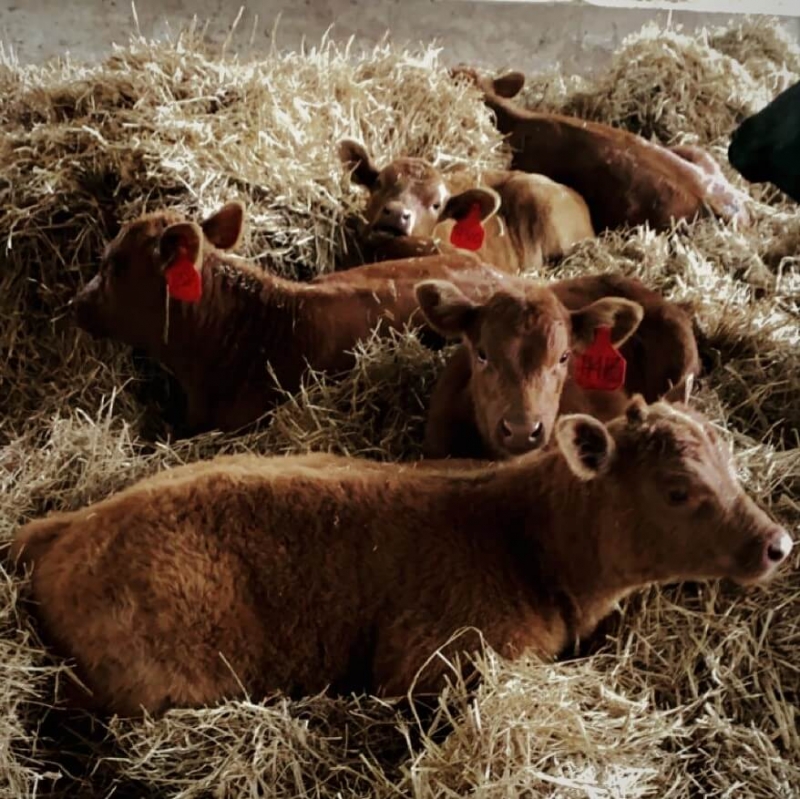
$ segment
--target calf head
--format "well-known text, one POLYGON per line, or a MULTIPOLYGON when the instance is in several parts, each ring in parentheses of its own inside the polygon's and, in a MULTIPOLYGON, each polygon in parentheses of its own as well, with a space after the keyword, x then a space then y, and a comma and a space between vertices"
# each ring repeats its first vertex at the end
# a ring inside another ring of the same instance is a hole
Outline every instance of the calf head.
POLYGON ((426 281, 417 285, 416 292, 420 307, 433 328, 448 338, 461 337, 471 359, 470 389, 478 429, 485 446, 497 458, 505 458, 538 448, 547 443, 552 433, 573 350, 580 351, 593 341, 595 328, 600 325, 610 325, 612 342, 619 347, 636 329, 643 316, 642 306, 622 298, 603 298, 577 311, 569 312, 551 290, 527 281, 519 281, 515 288, 498 290, 481 304, 472 300, 446 281, 426 281))
POLYGON ((771 182, 800 203, 800 83, 797 83, 777 96, 772 102, 758 113, 743 121, 733 133, 728 153, 730 164, 749 182, 771 182))
POLYGON ((458 221, 466 216, 473 206, 478 206, 482 221, 497 213, 500 206, 500 197, 492 189, 475 187, 451 197, 441 172, 421 158, 397 158, 381 170, 376 167, 363 146, 355 141, 345 140, 339 143, 339 154, 343 163, 352 170, 352 180, 370 191, 364 215, 367 225, 366 233, 381 233, 398 236, 430 237, 439 223, 449 219, 458 221))
POLYGON ((585 481, 604 476, 606 497, 617 496, 611 507, 616 519, 624 520, 635 537, 615 548, 613 540, 599 548, 614 560, 609 567, 640 582, 729 577, 744 585, 768 578, 793 549, 788 533, 765 514, 744 492, 735 472, 730 451, 710 423, 684 405, 660 402, 648 407, 639 395, 631 401, 624 415, 606 425, 584 415, 563 416, 556 424, 555 438, 572 471, 585 481))
POLYGON ((240 203, 234 201, 198 225, 173 212, 163 211, 146 215, 126 225, 104 251, 98 272, 73 300, 78 325, 95 337, 109 337, 137 347, 149 348, 162 338, 167 294, 164 270, 180 256, 188 258, 198 271, 202 271, 204 246, 210 244, 220 249, 231 249, 237 245, 242 233, 244 209, 240 203))

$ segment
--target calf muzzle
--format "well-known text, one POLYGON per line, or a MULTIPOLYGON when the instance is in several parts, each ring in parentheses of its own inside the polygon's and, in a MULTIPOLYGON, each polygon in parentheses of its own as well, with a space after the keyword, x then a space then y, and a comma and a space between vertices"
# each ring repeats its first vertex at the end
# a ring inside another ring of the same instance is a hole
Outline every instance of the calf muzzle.
POLYGON ((78 326, 93 336, 98 337, 107 335, 106 327, 102 322, 99 307, 101 296, 101 279, 99 273, 75 295, 71 302, 72 307, 78 326))
POLYGON ((412 212, 401 203, 387 203, 382 209, 378 218, 375 222, 374 229, 382 232, 405 236, 410 235, 414 224, 414 217, 412 212))
POLYGON ((511 454, 522 454, 538 448, 545 442, 545 430, 543 422, 539 419, 520 422, 510 420, 502 417, 498 424, 497 436, 504 450, 511 454))

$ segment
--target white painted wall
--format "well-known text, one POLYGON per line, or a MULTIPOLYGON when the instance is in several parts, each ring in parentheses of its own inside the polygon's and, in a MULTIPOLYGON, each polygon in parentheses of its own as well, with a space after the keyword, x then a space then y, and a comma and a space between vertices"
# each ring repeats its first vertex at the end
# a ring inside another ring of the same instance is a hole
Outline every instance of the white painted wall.
MULTIPOLYGON (((765 8, 770 3, 787 3, 800 15, 800 0, 592 0, 596 3, 626 3, 634 8, 609 8, 583 2, 558 2, 491 0, 252 0, 245 9, 233 40, 237 48, 247 50, 251 41, 256 50, 268 48, 275 20, 280 15, 277 43, 284 48, 298 48, 303 38, 316 43, 331 24, 334 38, 342 41, 353 35, 366 46, 377 42, 388 29, 396 42, 438 39, 445 48, 447 62, 475 62, 498 67, 511 66, 530 72, 561 64, 567 72, 587 72, 604 63, 623 37, 652 19, 683 25, 686 30, 727 23, 733 13, 703 13, 661 10, 659 6, 711 5, 736 10, 754 6, 765 8)), ((124 43, 133 28, 131 4, 123 0, 0 0, 0 39, 11 44, 22 62, 35 62, 69 53, 77 59, 93 59, 109 51, 112 42, 124 43)), ((223 42, 242 4, 241 0, 139 0, 136 5, 141 31, 147 36, 160 36, 187 23, 195 15, 208 24, 209 39, 223 42)), ((787 23, 800 39, 800 19, 787 19, 787 23)))

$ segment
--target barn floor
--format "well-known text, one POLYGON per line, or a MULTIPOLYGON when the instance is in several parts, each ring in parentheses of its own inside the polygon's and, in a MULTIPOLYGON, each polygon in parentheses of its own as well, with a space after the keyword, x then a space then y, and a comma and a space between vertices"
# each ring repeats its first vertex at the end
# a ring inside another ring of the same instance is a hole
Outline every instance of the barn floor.
MULTIPOLYGON (((424 348, 413 332, 362 347, 356 369, 339 380, 312 377, 252 434, 173 441, 163 417, 176 398, 169 377, 126 347, 92 340, 75 328, 67 302, 95 272, 99 253, 120 222, 158 205, 176 207, 195 217, 236 196, 247 201, 249 225, 242 252, 295 276, 330 268, 344 218, 362 199, 343 176, 332 142, 348 135, 390 155, 404 152, 478 170, 507 162, 502 143, 477 93, 452 83, 443 68, 453 54, 383 43, 356 55, 315 39, 308 53, 272 52, 251 63, 228 58, 216 46, 186 35, 164 43, 137 39, 103 60, 86 9, 124 16, 127 9, 87 1, 65 14, 47 5, 51 25, 88 60, 45 66, 0 62, 0 522, 0 548, 24 520, 95 501, 148 473, 221 452, 329 450, 398 461, 419 456, 424 414, 443 357, 424 348)), ((25 610, 26 580, 0 568, 0 797, 379 797, 555 797, 573 799, 723 796, 762 799, 800 795, 800 553, 799 549, 769 587, 745 590, 724 583, 651 589, 625 603, 596 651, 579 660, 552 665, 529 658, 510 665, 485 652, 478 664, 484 683, 473 693, 457 681, 425 715, 369 698, 259 701, 257 697, 141 721, 101 720, 53 709, 70 675, 64 664, 48 657, 25 610)), ((743 231, 709 219, 657 234, 645 228, 614 232, 580 245, 542 279, 611 270, 634 276, 694 308, 704 370, 695 403, 725 431, 746 488, 798 537, 800 518, 800 220, 796 205, 769 187, 745 187, 750 194, 754 225, 743 231)), ((666 143, 700 142, 723 164, 728 136, 736 123, 800 76, 798 32, 758 19, 695 35, 649 28, 619 43, 589 77, 573 77, 569 69, 531 75, 524 102, 609 122, 666 143)), ((33 59, 54 47, 52 39, 25 34, 33 59)), ((1 14, 4 25, 46 5, 32 2, 1 14)), ((178 3, 158 6, 177 20, 178 3)), ((139 9, 143 29, 155 19, 139 9)))

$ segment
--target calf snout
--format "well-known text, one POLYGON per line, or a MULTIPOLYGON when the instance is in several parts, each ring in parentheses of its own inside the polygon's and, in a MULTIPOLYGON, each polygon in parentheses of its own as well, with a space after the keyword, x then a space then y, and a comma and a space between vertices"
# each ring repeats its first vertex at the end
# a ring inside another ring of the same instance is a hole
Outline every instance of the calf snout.
POLYGON ((520 421, 502 418, 498 424, 498 437, 504 449, 513 454, 519 454, 539 448, 544 442, 544 424, 540 419, 520 421))
POLYGON ((414 214, 404 203, 397 201, 386 203, 382 209, 375 225, 376 229, 393 233, 400 235, 411 235, 414 224, 414 214))
POLYGON ((99 309, 101 294, 101 278, 99 273, 76 294, 71 303, 78 326, 94 336, 103 336, 106 332, 102 323, 99 309))
POLYGON ((765 543, 764 551, 762 561, 762 565, 765 571, 776 567, 788 557, 793 547, 793 542, 790 536, 783 528, 777 527, 774 532, 770 535, 765 543))

